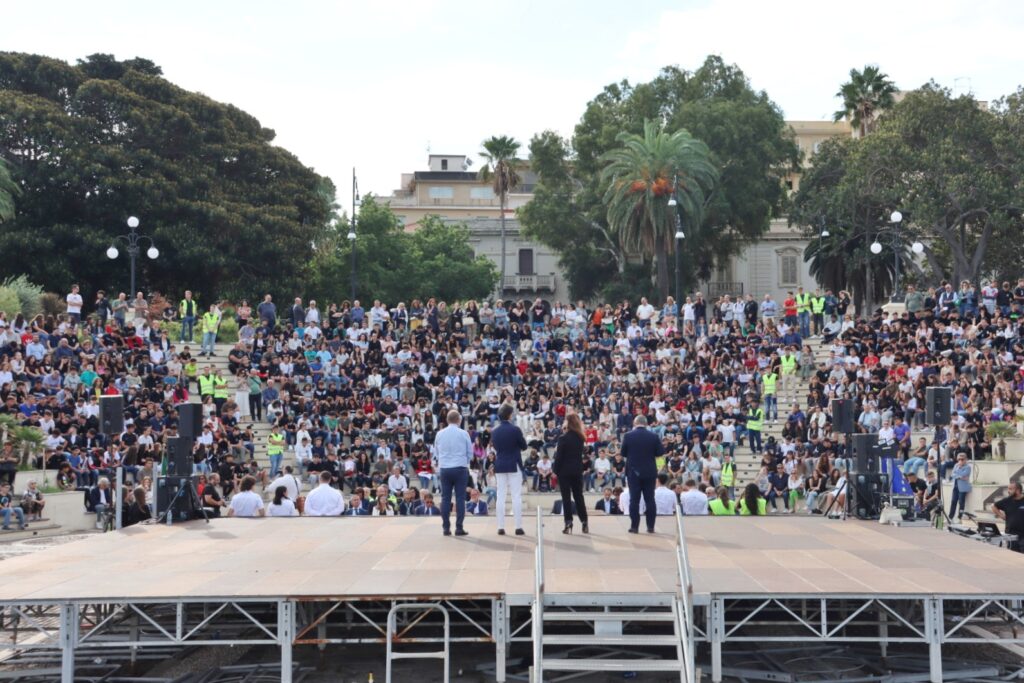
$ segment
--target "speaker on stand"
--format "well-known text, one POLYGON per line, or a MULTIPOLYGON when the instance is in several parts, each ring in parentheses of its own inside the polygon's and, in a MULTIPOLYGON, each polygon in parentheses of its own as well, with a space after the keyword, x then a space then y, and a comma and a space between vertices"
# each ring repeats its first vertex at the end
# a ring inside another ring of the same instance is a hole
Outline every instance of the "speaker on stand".
POLYGON ((851 399, 834 399, 831 401, 832 421, 832 430, 834 434, 839 434, 850 435, 854 430, 854 401, 851 399))
POLYGON ((119 394, 110 396, 101 396, 99 399, 99 413, 101 432, 107 435, 120 435, 124 430, 124 398, 119 394))
POLYGON ((926 412, 925 421, 928 426, 944 426, 950 424, 951 418, 952 389, 948 387, 926 387, 926 412))

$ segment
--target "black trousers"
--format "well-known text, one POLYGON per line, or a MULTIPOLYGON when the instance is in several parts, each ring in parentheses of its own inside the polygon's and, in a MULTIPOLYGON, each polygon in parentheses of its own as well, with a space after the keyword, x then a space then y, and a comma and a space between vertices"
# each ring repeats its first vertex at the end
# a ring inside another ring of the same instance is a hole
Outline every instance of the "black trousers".
POLYGON ((639 529, 640 515, 639 509, 641 496, 642 495, 646 508, 645 513, 647 529, 652 531, 655 527, 656 514, 655 497, 655 490, 656 476, 643 477, 630 473, 627 477, 628 488, 630 496, 629 503, 629 513, 632 529, 639 529))
POLYGON ((582 524, 588 522, 587 509, 583 493, 583 483, 581 475, 559 475, 558 480, 562 502, 564 519, 567 526, 573 522, 572 509, 572 502, 574 499, 576 511, 582 524))
POLYGON ((262 404, 262 396, 259 394, 249 394, 249 406, 250 416, 255 420, 262 421, 263 417, 262 404))

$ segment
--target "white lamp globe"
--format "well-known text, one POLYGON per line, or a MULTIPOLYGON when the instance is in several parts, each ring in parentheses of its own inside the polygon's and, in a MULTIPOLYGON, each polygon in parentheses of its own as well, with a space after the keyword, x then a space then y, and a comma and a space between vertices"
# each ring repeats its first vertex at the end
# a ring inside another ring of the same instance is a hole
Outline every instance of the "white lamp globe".
POLYGON ((137 228, 140 223, 138 217, 132 216, 127 219, 127 223, 130 228, 137 228))
POLYGON ((675 234, 675 239, 679 240, 684 239, 685 235, 683 231, 682 230, 678 230, 675 234))
POLYGON ((826 238, 830 236, 829 232, 827 228, 822 230, 821 235, 822 238, 826 238))
POLYGON ((918 254, 922 254, 924 251, 924 245, 919 241, 915 241, 912 245, 911 249, 912 249, 913 253, 918 254))
POLYGON ((902 221, 902 215, 900 211, 896 210, 891 213, 890 217, 890 221, 894 223, 898 223, 902 221))
POLYGON ((877 240, 870 245, 870 251, 876 255, 881 253, 882 249, 882 246, 877 240))
POLYGON ((356 238, 356 234, 354 231, 350 231, 347 235, 347 239, 354 241, 356 238))
POLYGON ((117 258, 119 254, 118 248, 111 246, 106 250, 107 257, 112 260, 117 258))
POLYGON ((155 246, 151 246, 147 251, 147 255, 150 259, 154 259, 158 258, 159 254, 159 250, 155 246))

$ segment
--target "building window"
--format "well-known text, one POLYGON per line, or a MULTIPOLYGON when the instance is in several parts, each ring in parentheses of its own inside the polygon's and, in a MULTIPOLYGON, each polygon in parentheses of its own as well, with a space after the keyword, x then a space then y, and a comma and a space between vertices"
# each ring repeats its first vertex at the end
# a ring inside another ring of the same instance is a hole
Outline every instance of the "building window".
POLYGON ((446 159, 442 159, 441 162, 441 170, 443 171, 447 171, 448 169, 448 160, 446 159))
POLYGON ((534 249, 519 249, 519 262, 518 275, 534 275, 534 249))
POLYGON ((492 187, 486 186, 488 187, 470 187, 470 198, 474 200, 493 200, 495 197, 492 187))
POLYGON ((429 197, 432 199, 453 199, 453 188, 449 186, 433 186, 429 188, 429 197))
POLYGON ((799 264, 797 251, 791 250, 787 250, 778 253, 778 272, 779 285, 783 287, 795 286, 799 286, 799 264))

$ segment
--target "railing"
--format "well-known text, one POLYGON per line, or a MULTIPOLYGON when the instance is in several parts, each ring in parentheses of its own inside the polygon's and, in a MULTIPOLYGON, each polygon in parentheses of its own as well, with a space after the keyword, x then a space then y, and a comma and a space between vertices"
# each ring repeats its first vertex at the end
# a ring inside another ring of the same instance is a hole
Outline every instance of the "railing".
POLYGON ((539 504, 536 509, 537 521, 537 543, 535 553, 535 569, 534 594, 532 614, 533 654, 533 683, 543 683, 543 618, 545 582, 544 577, 543 521, 543 513, 539 504))
POLYGON ((689 562, 681 510, 677 505, 676 511, 677 531, 677 565, 680 585, 678 597, 682 604, 682 610, 678 612, 678 634, 682 647, 682 657, 684 661, 684 671, 686 683, 695 683, 695 648, 693 627, 692 578, 689 562))
POLYGON ((709 300, 714 300, 724 295, 737 296, 742 296, 744 293, 744 282, 725 282, 717 281, 707 283, 707 295, 709 300))
POLYGON ((401 603, 393 605, 389 611, 387 618, 386 651, 386 668, 385 683, 392 683, 392 665, 394 660, 403 659, 441 659, 443 663, 443 680, 447 682, 450 678, 450 617, 447 608, 439 603, 401 603), (417 651, 396 653, 393 649, 393 643, 402 639, 406 633, 431 613, 437 611, 443 615, 443 649, 439 651, 417 651), (419 612, 420 616, 412 621, 400 634, 398 633, 397 616, 399 612, 419 612))
POLYGON ((523 274, 516 274, 514 275, 505 275, 503 283, 503 289, 517 292, 524 291, 536 291, 545 290, 554 292, 555 288, 555 275, 523 274))

